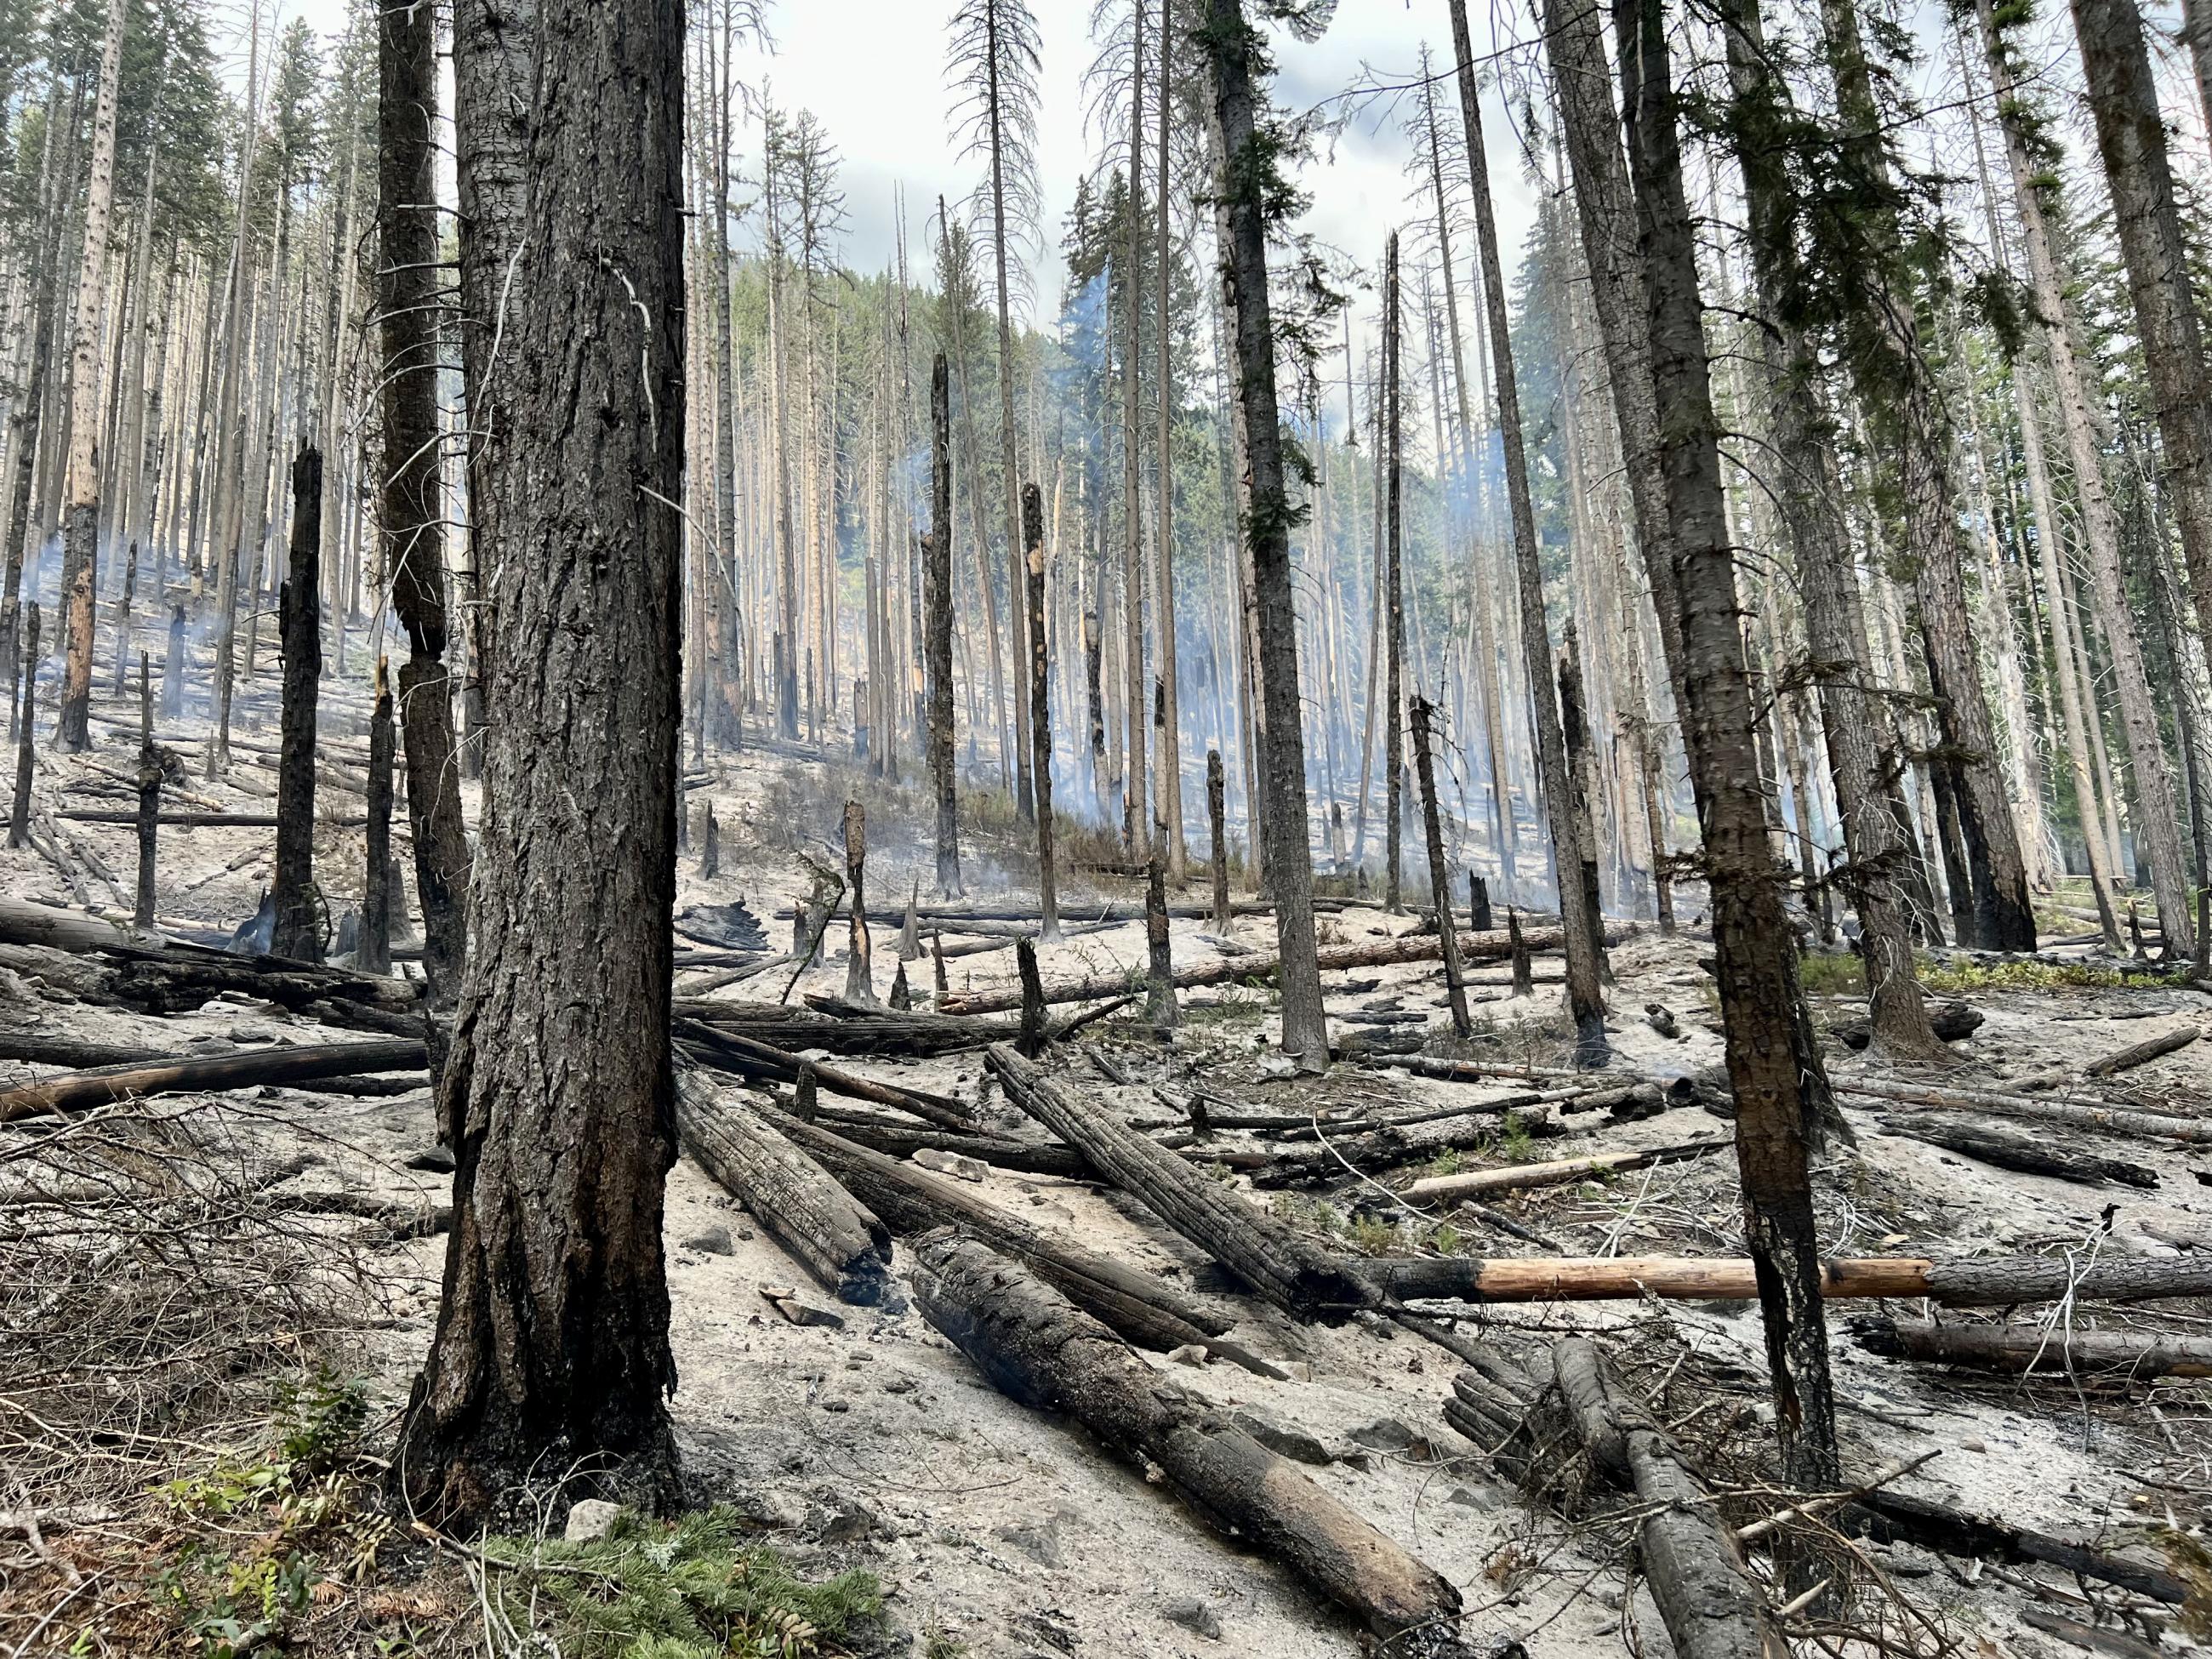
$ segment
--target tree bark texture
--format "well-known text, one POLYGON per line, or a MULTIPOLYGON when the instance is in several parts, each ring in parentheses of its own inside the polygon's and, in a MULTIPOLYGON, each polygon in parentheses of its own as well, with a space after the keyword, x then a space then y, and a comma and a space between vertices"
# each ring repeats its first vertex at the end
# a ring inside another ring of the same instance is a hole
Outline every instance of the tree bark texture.
POLYGON ((938 889, 948 898, 963 893, 958 862, 951 660, 951 478, 949 374, 945 356, 939 351, 933 361, 931 394, 932 422, 931 520, 925 546, 924 585, 928 686, 928 763, 935 795, 935 852, 938 889))
POLYGON ((319 449, 301 450, 292 468, 293 519, 288 549, 288 572, 281 593, 281 644, 283 669, 275 874, 272 896, 276 912, 271 953, 306 962, 320 962, 324 918, 313 873, 313 845, 317 701, 322 665, 319 586, 322 547, 323 458, 319 449))
POLYGON ((410 1401, 392 1477, 421 1510, 445 1517, 489 1517, 525 1483, 576 1476, 562 1495, 598 1491, 655 1510, 680 1497, 665 1397, 675 1384, 661 1231, 665 1176, 677 1153, 669 1029, 678 757, 684 384, 681 135, 684 9, 674 0, 617 7, 554 0, 539 9, 524 242, 510 313, 517 370, 500 490, 507 546, 494 569, 502 645, 491 661, 483 822, 471 901, 477 940, 438 1099, 456 1157, 454 1219, 434 1346, 410 1401))

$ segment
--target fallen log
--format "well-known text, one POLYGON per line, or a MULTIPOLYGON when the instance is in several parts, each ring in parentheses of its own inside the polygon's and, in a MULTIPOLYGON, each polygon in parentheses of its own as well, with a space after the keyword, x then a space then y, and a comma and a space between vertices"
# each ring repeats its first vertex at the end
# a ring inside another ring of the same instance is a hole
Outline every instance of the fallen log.
POLYGON ((678 1079, 676 1113, 679 1142, 694 1160, 753 1213, 791 1256, 820 1284, 848 1304, 873 1305, 884 1300, 890 1281, 891 1237, 885 1225, 780 1131, 731 1093, 720 1090, 696 1072, 685 1071, 678 1079))
POLYGON ((1866 1317, 1851 1320, 1850 1328, 1859 1346, 1881 1357, 2014 1374, 2039 1371, 2119 1374, 2136 1379, 2165 1376, 2212 1376, 2212 1338, 2121 1332, 2051 1331, 1866 1317))
POLYGON ((321 1078, 426 1069, 428 1052, 422 1041, 404 1040, 263 1048, 212 1056, 179 1056, 150 1064, 136 1063, 94 1067, 0 1091, 0 1123, 52 1112, 81 1109, 124 1100, 177 1091, 218 1091, 261 1085, 300 1083, 321 1078))
POLYGON ((2189 1587, 2183 1580, 2163 1570, 2113 1556, 1993 1518, 1979 1516, 1918 1497, 1885 1490, 1866 1493, 1851 1506, 1851 1514, 1864 1518, 1872 1534, 1884 1541, 1898 1539, 1942 1553, 2014 1565, 2038 1563, 2112 1584, 2175 1606, 2188 1601, 2189 1587))
POLYGON ((1092 1171, 1079 1152, 1058 1144, 1025 1142, 1007 1137, 945 1131, 869 1115, 823 1108, 817 1110, 814 1121, 848 1139, 894 1158, 911 1158, 916 1152, 929 1151, 953 1154, 1014 1172, 1079 1180, 1091 1177, 1092 1171))
POLYGON ((1340 1318, 1377 1300, 1372 1286, 1360 1273, 1277 1217, 1256 1207, 1146 1136, 1097 1102, 1063 1091, 1032 1064, 1003 1044, 987 1050, 987 1062, 1012 1102, 1079 1152, 1109 1181, 1142 1201, 1167 1224, 1267 1299, 1300 1318, 1340 1318))
POLYGON ((1668 1147, 1598 1153, 1571 1158, 1418 1179, 1403 1190, 1408 1198, 1421 1199, 1473 1195, 1570 1183, 1594 1175, 1629 1171, 1701 1157, 1733 1146, 1731 1140, 1717 1138, 1668 1147))
POLYGON ((1285 1374, 1224 1337, 1231 1323, 1153 1275, 1047 1232, 933 1175, 854 1144, 824 1127, 775 1113, 769 1120, 881 1219, 896 1237, 910 1237, 950 1225, 1026 1264, 1079 1307, 1133 1343, 1164 1352, 1196 1344, 1259 1375, 1282 1381, 1285 1374))
POLYGON ((2201 1034, 2201 1028, 2191 1024, 2120 1049, 2085 1066, 2085 1076, 2101 1079, 2140 1066, 2195 1043, 2201 1034))
POLYGON ((1578 1449, 1601 1483, 1633 1493, 1642 1511, 1638 1522, 1642 1568, 1676 1653, 1685 1659, 1785 1659, 1790 1651, 1760 1588, 1747 1571, 1741 1547, 1674 1442, 1613 1380, 1595 1347, 1584 1339, 1571 1338, 1532 1354, 1527 1372, 1500 1355, 1486 1355, 1481 1368, 1460 1374, 1443 1411, 1448 1425, 1478 1445, 1510 1474, 1535 1489, 1569 1488, 1558 1480, 1559 1451, 1578 1449))
POLYGON ((2139 1164, 2072 1150, 2063 1146, 1929 1115, 1887 1118, 1882 1130, 1969 1157, 1999 1168, 2097 1186, 2109 1180, 2146 1189, 2159 1185, 2157 1172, 2139 1164))
MULTIPOLYGON (((1441 933, 1407 935, 1367 944, 1327 947, 1318 952, 1322 971, 1439 960, 1442 950, 1441 933)), ((1185 989, 1272 978, 1279 967, 1276 956, 1257 954, 1181 969, 1171 977, 1174 988, 1185 989)), ((1045 985, 1043 1001, 1054 1005, 1117 996, 1127 992, 1130 981, 1125 975, 1095 975, 1045 985)), ((973 1014, 1007 1012, 1021 1006, 1019 988, 956 994, 939 999, 941 1012, 973 1014)), ((1503 960, 1510 947, 1501 936, 1466 933, 1459 937, 1462 963, 1503 960)), ((1556 949, 1562 936, 1556 930, 1528 938, 1531 949, 1556 949)), ((1619 933, 1607 937, 1608 945, 1627 935, 1619 933)))
MULTIPOLYGON (((1936 1036, 1948 1043, 1971 1038, 1985 1022, 1986 1015, 1961 1001, 1944 1001, 1929 1005, 1929 1023, 1936 1036)), ((1867 1048, 1872 1042, 1871 1019, 1863 1018, 1832 1027, 1830 1032, 1855 1051, 1867 1048)))
MULTIPOLYGON (((1756 1301, 1758 1291, 1751 1261, 1742 1258, 1437 1258, 1386 1259, 1369 1265, 1377 1286, 1401 1298, 1454 1299, 1476 1303, 1638 1299, 1648 1294, 1666 1299, 1756 1301)), ((2212 1261, 2109 1261, 2080 1266, 2044 1256, 1936 1261, 1926 1258, 1831 1258, 1821 1264, 1821 1290, 1828 1298, 1925 1297, 1951 1306, 2000 1306, 2066 1298, 2122 1301, 2212 1294, 2212 1261)))
MULTIPOLYGON (((157 823, 163 827, 247 829, 274 829, 278 823, 276 814, 238 813, 218 811, 173 811, 158 813, 157 823)), ((99 824, 134 825, 140 822, 140 815, 135 811, 94 809, 72 809, 58 811, 56 817, 69 821, 99 824)), ((366 825, 366 816, 323 817, 314 818, 316 827, 356 829, 366 825)))
POLYGON ((902 1110, 941 1127, 959 1131, 973 1129, 973 1122, 963 1103, 948 1097, 869 1079, 840 1068, 804 1060, 797 1054, 690 1019, 676 1021, 677 1040, 704 1055, 716 1068, 775 1081, 796 1082, 801 1066, 810 1066, 821 1088, 836 1093, 902 1110))
POLYGON ((2212 1118, 2201 1119, 2085 1104, 2039 1099, 2026 1096, 1972 1089, 1945 1089, 1869 1079, 1834 1080, 1836 1093, 1863 1099, 1878 1099, 1911 1105, 1971 1110, 2142 1138, 2172 1139, 2190 1144, 2212 1145, 2212 1118))
POLYGON ((149 1048, 141 1045, 107 1043, 49 1034, 0 1032, 0 1060, 77 1068, 149 1063, 168 1057, 165 1051, 149 1048))
POLYGON ((916 1302, 924 1316, 1006 1395, 1026 1406, 1068 1413, 1127 1461, 1162 1480, 1205 1524, 1281 1562, 1296 1578, 1346 1608, 1396 1655, 1435 1656, 1470 1652, 1455 1633, 1461 1597, 1450 1583, 1321 1489, 1291 1462, 1264 1447, 1215 1408, 1139 1361, 1106 1329, 1019 1267, 975 1242, 940 1231, 915 1241, 916 1302))

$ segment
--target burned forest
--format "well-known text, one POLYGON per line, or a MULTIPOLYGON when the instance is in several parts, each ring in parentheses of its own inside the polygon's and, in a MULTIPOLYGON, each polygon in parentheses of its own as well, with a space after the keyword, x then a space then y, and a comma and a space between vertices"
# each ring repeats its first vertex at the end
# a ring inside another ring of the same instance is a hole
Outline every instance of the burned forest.
POLYGON ((2055 1659, 2212 1652, 2212 0, 0 0, 0 667, 9 738, 0 888, 0 1659, 2055 1659))

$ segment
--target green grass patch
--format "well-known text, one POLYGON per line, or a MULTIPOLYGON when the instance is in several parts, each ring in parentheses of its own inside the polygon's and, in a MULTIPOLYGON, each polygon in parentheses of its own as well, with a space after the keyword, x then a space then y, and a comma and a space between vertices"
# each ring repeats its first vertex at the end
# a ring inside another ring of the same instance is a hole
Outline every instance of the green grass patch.
POLYGON ((852 1571, 819 1583, 800 1577, 778 1552, 753 1541, 748 1524, 732 1510, 719 1505, 665 1523, 623 1515, 605 1537, 583 1544, 525 1537, 492 1537, 482 1547, 499 1613, 518 1629, 541 1631, 567 1659, 798 1659, 823 1651, 881 1613, 882 1595, 873 1574, 852 1571))

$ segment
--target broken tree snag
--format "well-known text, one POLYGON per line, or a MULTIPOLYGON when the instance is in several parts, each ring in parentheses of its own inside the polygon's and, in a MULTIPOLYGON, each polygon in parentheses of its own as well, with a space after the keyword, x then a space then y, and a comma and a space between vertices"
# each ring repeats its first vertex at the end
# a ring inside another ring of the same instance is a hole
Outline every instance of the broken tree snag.
POLYGON ((172 610, 168 630, 161 694, 161 712, 164 718, 175 718, 183 713, 183 675, 186 623, 184 605, 177 604, 172 610))
POLYGON ((872 1306, 884 1298, 892 1249, 890 1232, 884 1224, 781 1132, 738 1098, 691 1070, 678 1078, 676 1115, 680 1145, 702 1168, 753 1213, 791 1255, 820 1284, 846 1303, 872 1306))
POLYGON ((906 912, 902 923, 897 951, 899 960, 902 963, 917 959, 921 954, 919 929, 918 902, 919 881, 917 876, 914 880, 906 912))
POLYGON ((1053 750, 1048 696, 1049 686, 1042 507, 1040 488, 1033 483, 1023 486, 1021 503, 1028 639, 1030 644, 1030 696, 1036 822, 1037 832, 1041 920, 1040 938, 1048 944, 1059 939, 1051 769, 1053 750))
POLYGON ((139 544, 134 539, 129 544, 122 585, 115 609, 117 641, 113 690, 118 698, 127 694, 131 635, 131 617, 137 584, 139 560, 139 544))
POLYGON ((1014 944, 1023 995, 1019 1031, 1016 1040, 1020 1054, 1033 1060, 1042 1048, 1044 1038, 1044 1006, 1042 984, 1033 946, 1026 938, 1018 938, 1014 944))
POLYGON ((379 657, 375 672, 375 699, 370 724, 363 890, 356 961, 363 972, 382 974, 390 972, 390 914, 392 893, 390 843, 395 750, 394 720, 386 659, 379 657))
POLYGON ((1407 1196, 1418 1199, 1451 1197, 1519 1190, 1577 1182, 1587 1176, 1636 1170, 1700 1157, 1730 1147, 1730 1140, 1716 1139, 1644 1151, 1607 1152, 1560 1160, 1419 1179, 1404 1189, 1407 1196))
POLYGON ((2056 1101, 1991 1091, 1950 1089, 1860 1079, 1835 1085, 1838 1094, 1918 1106, 1969 1110, 2142 1138, 2165 1139, 2197 1145, 2212 1145, 2212 1118, 2192 1118, 2056 1101))
POLYGON ((15 723, 18 742, 15 781, 8 838, 10 848, 27 845, 30 800, 34 767, 35 684, 40 659, 40 610, 36 601, 30 605, 26 631, 20 697, 15 705, 15 723))
POLYGON ((1442 831, 1432 754, 1432 725, 1436 711, 1433 704, 1417 694, 1411 701, 1411 728, 1418 785, 1420 791, 1432 902, 1437 916, 1443 963, 1455 1036, 1463 1040, 1470 1036, 1473 1029, 1457 948, 1457 932, 1451 915, 1451 892, 1442 831))
POLYGON ((2106 1055, 2085 1067, 2085 1075, 2093 1078, 2103 1078, 2146 1063, 2191 1045, 2202 1033, 2199 1027, 2190 1024, 2106 1055))
POLYGON ((1012 1102, 1085 1157, 1105 1178, 1142 1201, 1166 1223, 1278 1306, 1303 1319, 1339 1318, 1376 1300, 1371 1287, 1346 1264, 1269 1212, 1259 1209, 1127 1123, 1111 1109, 1060 1091, 1042 1071, 1002 1044, 988 1050, 987 1060, 1012 1102))
POLYGON ((403 1040, 274 1047, 209 1057, 182 1056, 149 1065, 131 1064, 94 1068, 19 1086, 0 1094, 0 1121, 92 1107, 155 1094, 191 1091, 216 1091, 262 1085, 297 1083, 332 1077, 424 1069, 428 1062, 426 1045, 420 1041, 403 1040))
POLYGON ((1224 766, 1218 749, 1208 750, 1206 794, 1210 831, 1210 871, 1212 884, 1212 909, 1209 924, 1217 933, 1228 937, 1233 922, 1228 878, 1225 836, 1225 781, 1224 766))
POLYGON ((293 520, 288 549, 288 569, 280 598, 280 645, 283 665, 280 753, 275 858, 273 954, 301 961, 321 960, 324 927, 312 869, 318 689, 322 666, 318 580, 321 555, 322 453, 312 446, 300 452, 292 467, 293 520))
POLYGON ((927 683, 927 758, 937 800, 935 854, 938 890, 944 896, 957 896, 963 893, 958 859, 954 748, 951 642, 951 479, 949 377, 945 358, 940 351, 933 363, 931 391, 932 454, 930 531, 923 539, 924 602, 927 683))
POLYGON ((153 720, 149 659, 142 653, 140 667, 141 741, 137 781, 138 792, 137 832, 138 858, 133 926, 148 930, 155 926, 159 806, 162 770, 153 738, 153 720))
POLYGON ((1461 1598, 1448 1582, 1325 1492, 1290 1462, 1261 1445, 1206 1401, 1177 1387, 1130 1353, 1114 1334, 1017 1264, 947 1229, 915 1240, 916 1302, 921 1312, 1005 1394, 1031 1407, 1065 1412, 1139 1469, 1158 1470, 1166 1484, 1205 1524, 1277 1559, 1297 1578, 1346 1609, 1398 1656, 1438 1656, 1469 1652, 1455 1634, 1461 1598))
POLYGON ((933 930, 931 936, 933 993, 939 1010, 944 1008, 949 985, 941 930, 933 930))
POLYGON ((2094 1185, 2110 1180, 2145 1189, 2159 1186, 2159 1176, 2147 1166, 2075 1151, 2064 1146, 1929 1115, 1890 1118, 1882 1124, 1884 1131, 1964 1155, 1999 1168, 2094 1185))
POLYGON ((2151 1334, 2019 1329, 1976 1325, 1942 1325, 1925 1321, 1864 1318, 1850 1322, 1851 1334, 1862 1348, 1887 1358, 2017 1374, 2031 1371, 2095 1372, 2145 1378, 2165 1376, 2212 1376, 2212 1338, 2151 1334))
MULTIPOLYGON (((1318 953, 1319 969, 1327 971, 1437 960, 1442 951, 1440 935, 1422 933, 1363 944, 1322 948, 1318 953)), ((1276 956, 1242 956, 1176 971, 1172 982, 1180 990, 1274 978, 1280 962, 1276 956)), ((1126 975, 1097 975, 1046 986, 1045 1000, 1051 1004, 1109 999, 1125 994, 1128 983, 1126 975)), ((985 990, 945 996, 939 1006, 943 1012, 964 1015, 1006 1012, 1019 1006, 1019 991, 985 990)), ((1463 964, 1504 960, 1509 949, 1505 941, 1468 934, 1458 940, 1463 964)), ((1526 943, 1532 949, 1552 949, 1560 943, 1560 934, 1554 931, 1530 936, 1526 943)))
POLYGON ((1491 899, 1486 878, 1471 870, 1468 874, 1470 917, 1469 927, 1474 932, 1486 933, 1492 930, 1494 924, 1491 899))
MULTIPOLYGON (((1148 854, 1146 927, 1148 963, 1148 991, 1146 1018, 1157 1036, 1165 1042, 1179 1023, 1169 921, 1164 890, 1166 822, 1164 817, 1156 817, 1148 854)), ((1164 707, 1164 691, 1156 702, 1156 708, 1164 707)))
POLYGON ((1509 907, 1508 927, 1509 950, 1512 975, 1512 995, 1516 999, 1527 999, 1534 995, 1534 979, 1529 948, 1522 933, 1516 910, 1509 907))
POLYGON ((843 813, 843 835, 849 897, 848 964, 845 995, 848 1000, 871 1007, 878 1003, 872 984, 870 939, 864 898, 866 848, 865 811, 858 799, 848 799, 843 813))

